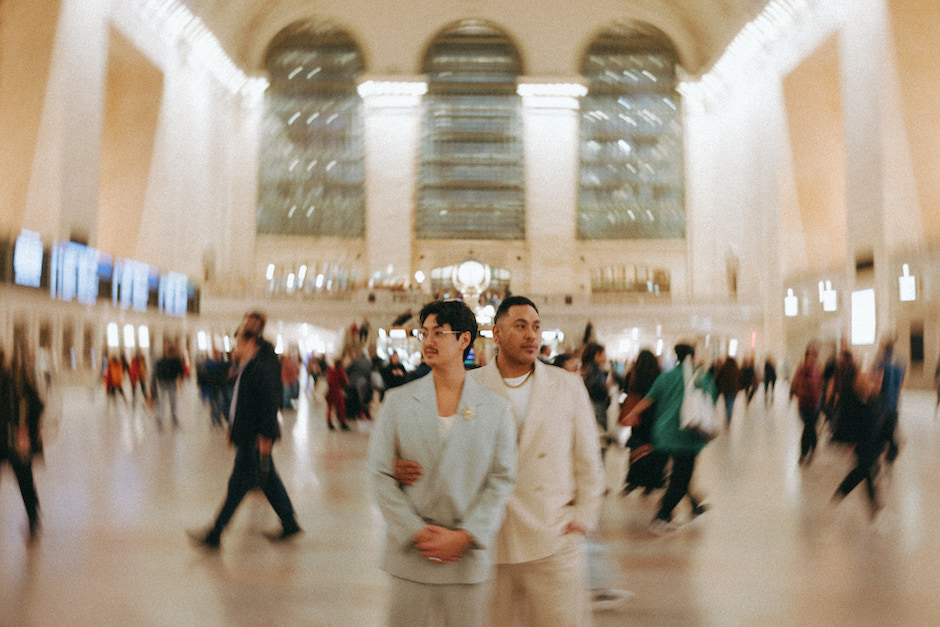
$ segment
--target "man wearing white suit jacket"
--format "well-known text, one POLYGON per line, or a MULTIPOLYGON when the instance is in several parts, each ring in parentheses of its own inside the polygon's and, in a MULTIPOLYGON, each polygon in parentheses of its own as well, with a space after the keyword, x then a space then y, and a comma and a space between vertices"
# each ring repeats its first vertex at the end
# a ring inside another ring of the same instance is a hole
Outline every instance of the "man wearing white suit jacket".
MULTIPOLYGON (((598 434, 593 408, 581 377, 557 367, 546 365, 537 359, 541 341, 540 315, 531 299, 512 295, 501 302, 494 319, 493 335, 499 351, 495 360, 472 372, 470 376, 510 401, 518 433, 518 471, 515 489, 507 504, 506 516, 497 538, 497 565, 491 626, 527 625, 551 627, 588 625, 591 620, 584 576, 583 535, 595 527, 604 489, 598 434)), ((395 472, 401 481, 421 484, 421 468, 403 452, 395 472)))
POLYGON ((420 314, 423 359, 431 368, 430 375, 387 392, 371 436, 368 457, 377 501, 386 523, 386 544, 381 566, 392 577, 388 625, 484 625, 488 624, 495 537, 505 514, 505 504, 514 485, 516 466, 516 434, 508 402, 468 376, 462 363, 476 336, 478 327, 473 312, 461 301, 433 302, 425 306, 420 314), (407 487, 394 477, 397 458, 413 459, 424 470, 422 479, 407 487))

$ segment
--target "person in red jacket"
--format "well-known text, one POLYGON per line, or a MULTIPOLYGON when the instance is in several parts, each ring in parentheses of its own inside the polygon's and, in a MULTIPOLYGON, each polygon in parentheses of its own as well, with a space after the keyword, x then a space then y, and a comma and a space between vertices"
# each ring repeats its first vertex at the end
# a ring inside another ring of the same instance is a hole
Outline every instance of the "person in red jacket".
POLYGON ((348 384, 348 379, 345 371, 338 360, 327 371, 326 376, 328 388, 326 395, 327 406, 326 413, 326 420, 330 430, 335 430, 331 418, 331 413, 335 408, 342 430, 350 430, 347 423, 346 408, 344 394, 344 390, 348 384))
POLYGON ((816 429, 821 406, 822 390, 822 376, 818 361, 818 349, 815 344, 811 344, 805 349, 804 359, 798 367, 793 379, 791 386, 790 394, 797 397, 798 411, 803 424, 803 431, 801 439, 801 452, 799 460, 799 464, 810 463, 815 452, 818 439, 816 429))

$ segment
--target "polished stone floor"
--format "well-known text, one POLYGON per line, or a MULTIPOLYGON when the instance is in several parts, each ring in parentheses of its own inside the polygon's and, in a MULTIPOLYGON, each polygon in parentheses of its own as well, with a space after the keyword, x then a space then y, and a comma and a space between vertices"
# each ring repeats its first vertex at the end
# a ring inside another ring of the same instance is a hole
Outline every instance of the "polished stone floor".
MULTIPOLYGON (((142 407, 108 406, 98 385, 70 382, 53 386, 46 423, 46 458, 36 469, 44 526, 38 542, 27 545, 25 516, 12 473, 5 466, 0 473, 0 626, 170 625, 231 626, 250 625, 381 626, 387 583, 377 564, 383 524, 371 500, 364 465, 369 425, 345 433, 326 431, 321 401, 302 398, 298 409, 284 415, 284 440, 275 447, 275 459, 306 532, 292 543, 272 545, 262 533, 279 528, 276 517, 261 495, 250 495, 238 511, 217 554, 191 548, 184 530, 208 524, 220 506, 233 457, 222 431, 214 430, 191 382, 182 391, 180 429, 158 431, 152 415, 142 407)), ((832 492, 851 465, 851 453, 825 443, 811 467, 797 466, 799 422, 782 389, 768 407, 759 395, 748 409, 739 399, 729 431, 709 445, 700 458, 695 479, 712 510, 674 535, 659 538, 646 531, 660 495, 618 494, 626 461, 625 451, 614 448, 605 460, 609 487, 596 540, 604 549, 597 563, 610 562, 610 586, 635 593, 617 609, 594 612, 595 625, 940 625, 940 418, 934 417, 933 396, 925 392, 905 391, 900 415, 904 446, 896 465, 882 475, 883 512, 872 521, 861 487, 838 506, 830 502, 832 492)), ((684 503, 676 520, 688 518, 684 503)))

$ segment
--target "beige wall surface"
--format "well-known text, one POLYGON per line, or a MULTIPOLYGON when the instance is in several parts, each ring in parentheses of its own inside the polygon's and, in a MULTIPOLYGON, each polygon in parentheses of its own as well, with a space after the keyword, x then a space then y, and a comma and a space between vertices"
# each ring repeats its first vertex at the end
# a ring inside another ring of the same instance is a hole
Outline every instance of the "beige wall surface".
POLYGON ((134 257, 145 204, 163 88, 162 72, 146 59, 126 38, 112 28, 110 34, 103 128, 99 193, 97 247, 123 257, 134 257))
POLYGON ((833 36, 783 80, 788 126, 801 223, 790 227, 803 229, 809 272, 821 272, 842 268, 847 253, 846 230, 846 174, 841 95, 840 90, 838 44, 837 37, 833 36))
POLYGON ((41 118, 53 52, 53 45, 62 2, 52 0, 38 3, 31 0, 10 0, 0 3, 0 234, 16 233, 24 226, 23 219, 36 151, 41 118))
POLYGON ((893 29, 894 52, 897 62, 904 121, 919 200, 924 237, 928 245, 940 245, 940 141, 940 116, 938 110, 940 93, 940 3, 915 0, 890 0, 891 25, 893 29))

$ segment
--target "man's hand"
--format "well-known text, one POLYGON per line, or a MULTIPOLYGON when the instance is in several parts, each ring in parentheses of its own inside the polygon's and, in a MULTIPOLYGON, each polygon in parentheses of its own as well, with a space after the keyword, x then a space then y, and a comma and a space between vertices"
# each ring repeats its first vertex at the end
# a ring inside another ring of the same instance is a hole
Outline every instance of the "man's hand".
POLYGON ((459 561, 467 547, 473 542, 472 534, 464 530, 452 530, 434 525, 427 525, 415 536, 414 545, 424 557, 433 562, 443 564, 447 564, 459 561))
POLYGON ((422 468, 419 463, 396 458, 394 470, 394 477, 400 485, 411 486, 422 476, 422 468))
POLYGON ((260 435, 258 435, 257 438, 259 453, 261 457, 269 457, 271 454, 273 446, 273 440, 260 435))
POLYGON ((569 522, 565 529, 564 534, 565 535, 573 534, 586 535, 587 531, 581 525, 573 521, 569 522))
POLYGON ((28 456, 31 448, 31 444, 29 436, 28 429, 25 425, 20 425, 17 431, 15 445, 15 454, 21 459, 26 459, 28 456))

